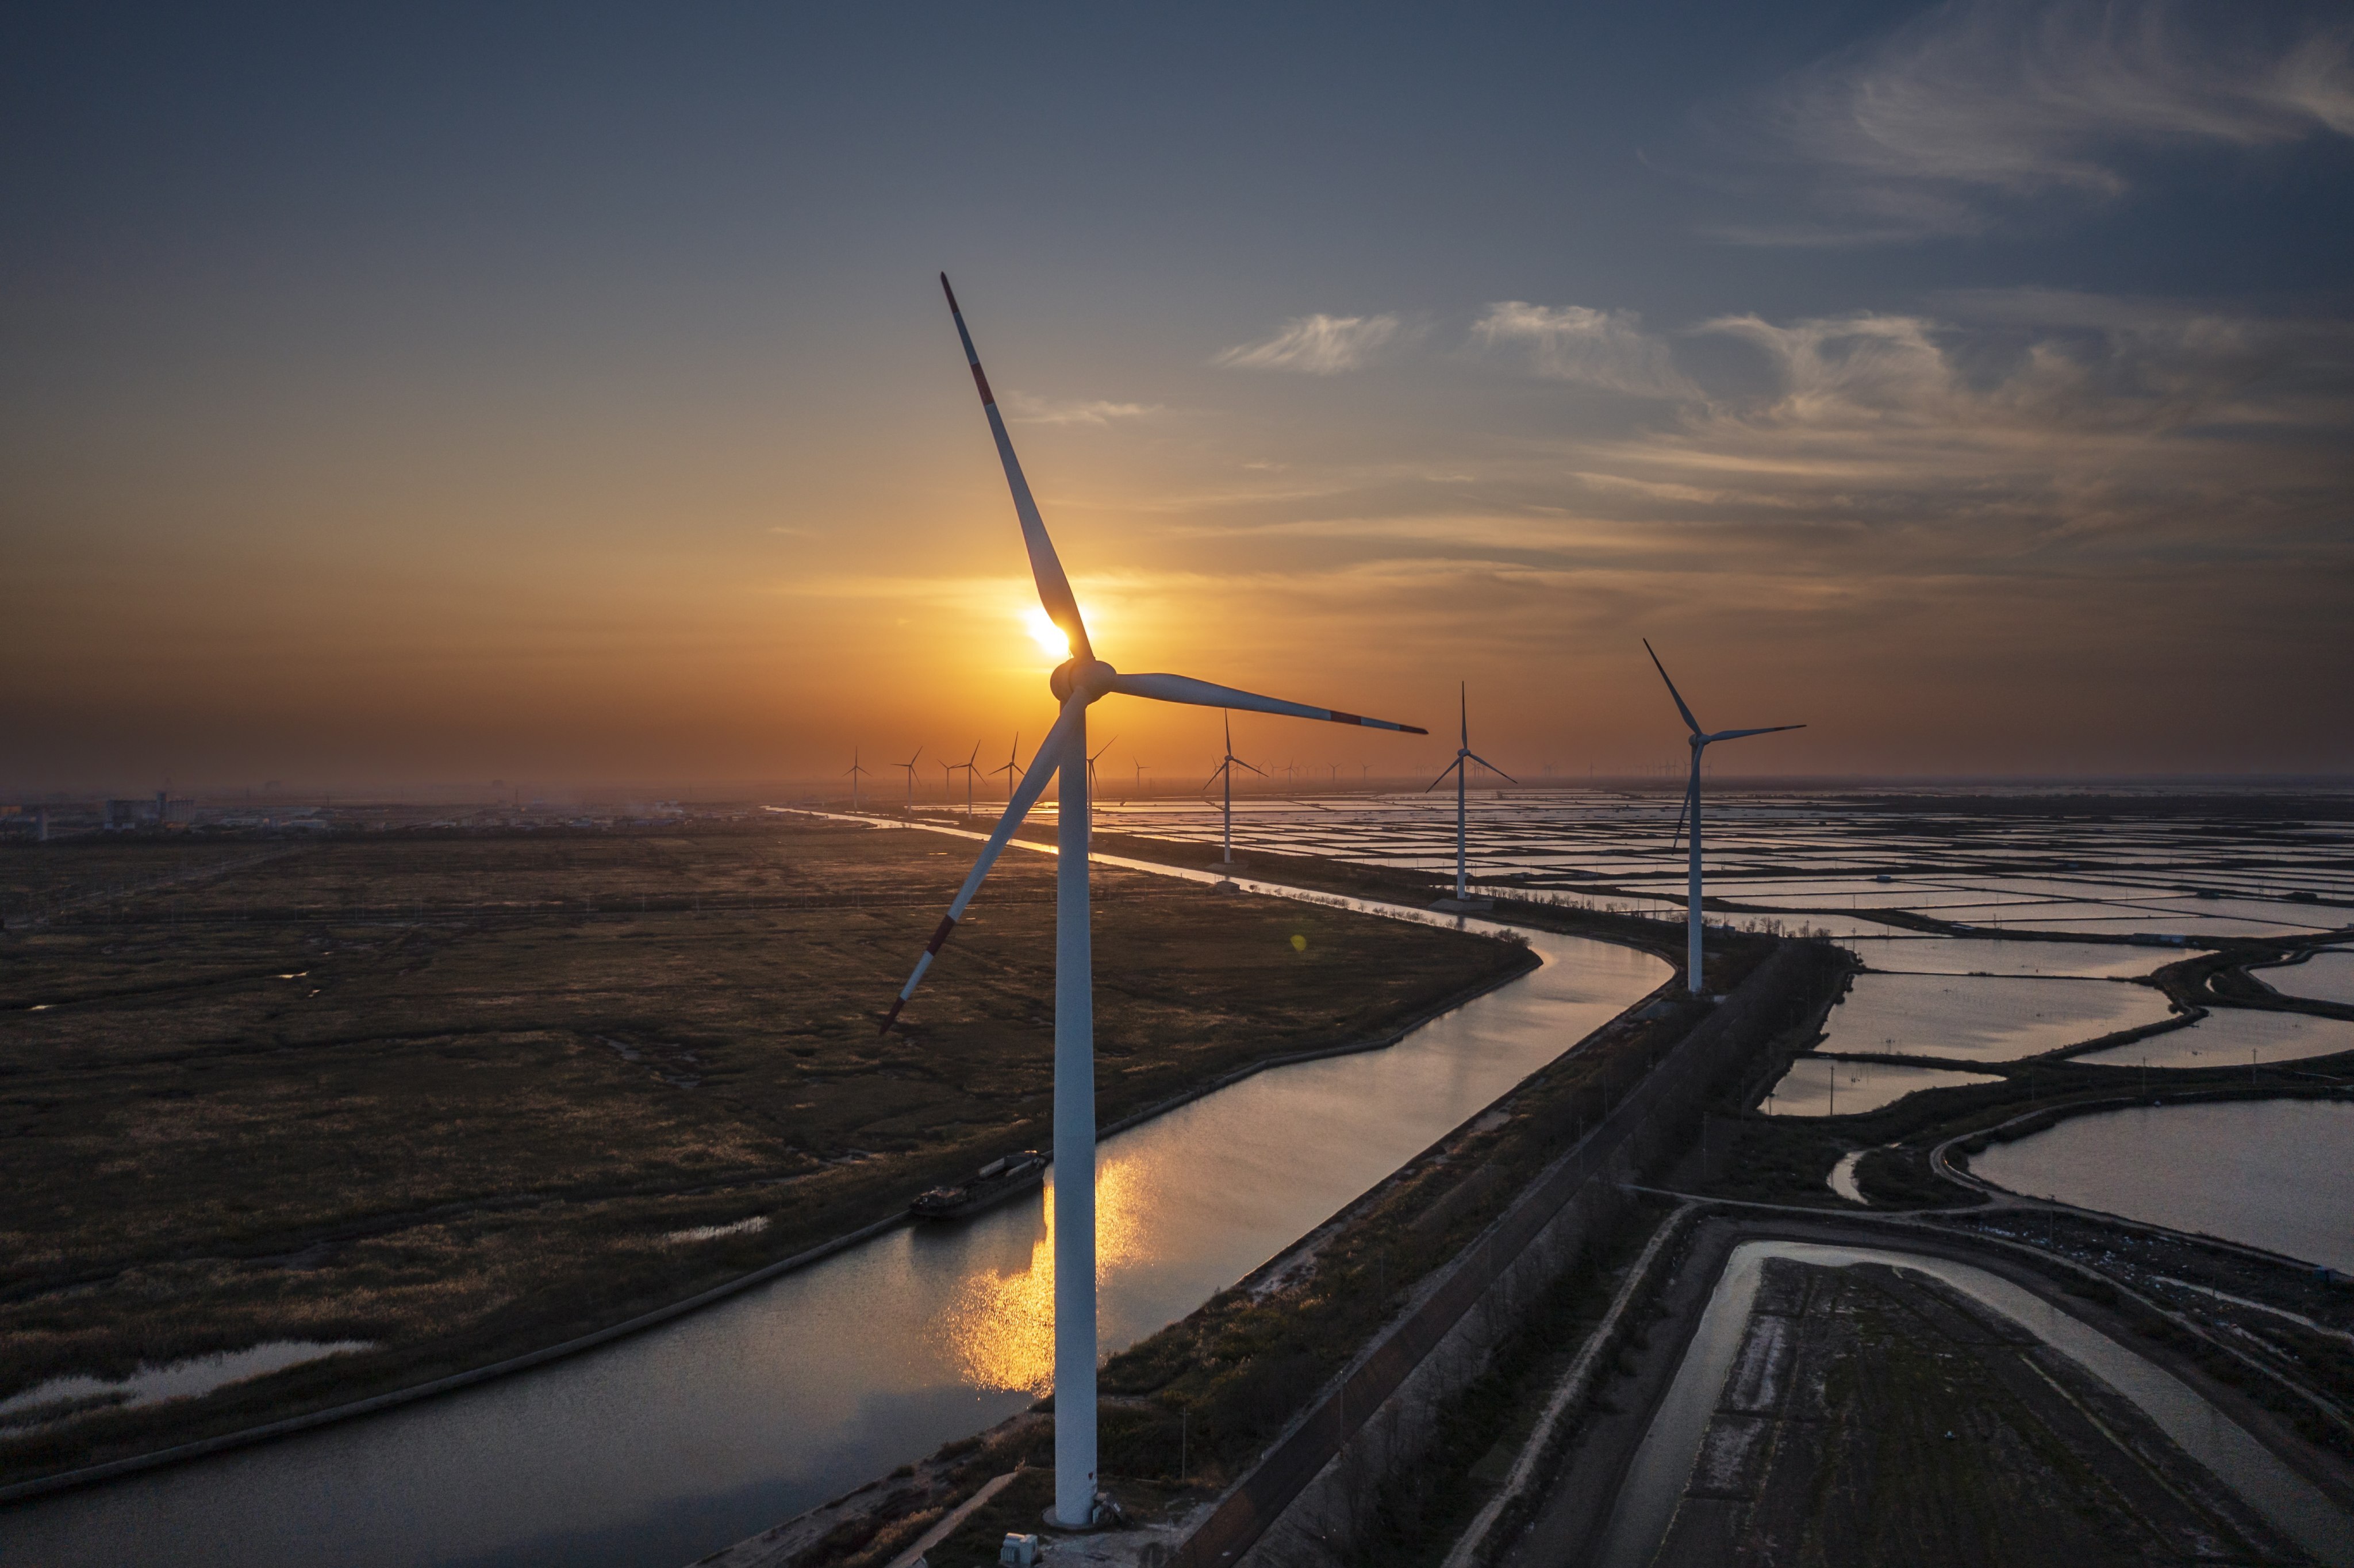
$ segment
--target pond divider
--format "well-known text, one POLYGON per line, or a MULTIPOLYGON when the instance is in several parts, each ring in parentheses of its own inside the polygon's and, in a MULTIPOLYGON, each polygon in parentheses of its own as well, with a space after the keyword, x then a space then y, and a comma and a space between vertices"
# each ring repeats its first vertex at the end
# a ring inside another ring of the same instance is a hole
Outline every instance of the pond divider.
POLYGON ((1589 1133, 1537 1175, 1491 1224, 1419 1287, 1404 1315, 1360 1351, 1222 1497, 1170 1558, 1170 1568, 1245 1568, 1245 1564, 1336 1560, 1377 1501, 1382 1481, 1428 1447, 1442 1404, 1477 1377, 1519 1316, 1635 1202, 1626 1186, 1684 1149, 1716 1084, 1813 1012, 1817 988, 1840 966, 1836 951, 1822 943, 1787 941, 1670 1049, 1589 1133))

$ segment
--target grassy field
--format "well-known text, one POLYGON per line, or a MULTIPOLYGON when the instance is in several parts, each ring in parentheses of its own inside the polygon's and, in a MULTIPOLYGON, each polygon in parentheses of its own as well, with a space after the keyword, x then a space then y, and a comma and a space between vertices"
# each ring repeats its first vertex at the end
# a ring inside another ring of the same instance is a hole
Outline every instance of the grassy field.
MULTIPOLYGON (((892 1213, 917 1190, 1048 1137, 1053 861, 1012 852, 895 1031, 876 1025, 968 864, 972 845, 937 835, 779 820, 689 831, 339 838, 299 846, 56 843, 0 852, 0 893, 37 889, 49 921, 7 931, 0 953, 0 1401, 69 1373, 121 1378, 139 1367, 282 1340, 364 1340, 378 1348, 244 1383, 202 1401, 0 1425, 0 1479, 18 1479, 375 1393, 560 1340, 696 1291, 892 1213)), ((1108 1121, 1262 1057, 1379 1035, 1447 998, 1526 966, 1525 948, 1461 934, 1100 868, 1095 879, 1099 1112, 1108 1121)))

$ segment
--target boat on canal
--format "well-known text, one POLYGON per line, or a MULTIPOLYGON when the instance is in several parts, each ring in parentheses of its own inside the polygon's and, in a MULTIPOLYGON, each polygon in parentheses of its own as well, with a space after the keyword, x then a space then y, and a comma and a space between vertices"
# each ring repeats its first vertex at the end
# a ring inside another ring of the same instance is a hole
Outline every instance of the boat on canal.
POLYGON ((1039 1150, 1025 1150, 989 1162, 966 1183, 932 1188, 917 1196, 909 1204, 910 1213, 920 1220, 943 1220, 964 1218, 1041 1185, 1048 1160, 1039 1150))

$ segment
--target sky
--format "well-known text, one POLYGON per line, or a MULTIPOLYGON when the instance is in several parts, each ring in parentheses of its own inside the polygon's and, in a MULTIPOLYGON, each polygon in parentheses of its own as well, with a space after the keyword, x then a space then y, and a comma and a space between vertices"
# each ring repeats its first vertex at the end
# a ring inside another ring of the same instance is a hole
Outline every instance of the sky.
MULTIPOLYGON (((949 273, 1103 659, 1427 726, 1428 740, 1247 715, 1235 749, 1258 764, 1407 778, 1445 766, 1462 690, 1477 751, 1524 779, 1679 767, 1681 726, 1642 649, 1649 637, 1704 725, 1808 726, 1727 747, 1718 771, 1801 777, 2354 773, 2354 26, 2340 5, 1672 4, 1525 7, 10 6, 0 30, 0 789, 809 779, 908 756, 1027 755, 1055 714, 1014 515, 937 280, 949 273)), ((1089 719, 1118 773, 1197 779, 1220 754, 1216 713, 1107 698, 1089 719)))

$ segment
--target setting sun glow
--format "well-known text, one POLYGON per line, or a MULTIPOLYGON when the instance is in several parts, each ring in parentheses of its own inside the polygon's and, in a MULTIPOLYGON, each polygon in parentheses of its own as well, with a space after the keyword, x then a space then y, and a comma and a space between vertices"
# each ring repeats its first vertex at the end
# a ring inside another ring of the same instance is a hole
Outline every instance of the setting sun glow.
POLYGON ((1041 607, 1032 606, 1024 609, 1022 617, 1024 627, 1042 650, 1058 661, 1068 658, 1070 654, 1068 641, 1041 607))

